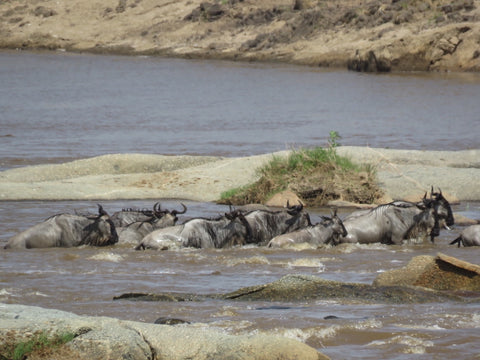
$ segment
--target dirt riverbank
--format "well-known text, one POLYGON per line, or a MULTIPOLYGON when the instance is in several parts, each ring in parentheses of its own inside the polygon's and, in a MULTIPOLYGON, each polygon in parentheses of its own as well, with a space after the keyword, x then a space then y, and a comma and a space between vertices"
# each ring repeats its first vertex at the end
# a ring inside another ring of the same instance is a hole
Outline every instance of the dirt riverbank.
MULTIPOLYGON (((268 154, 239 158, 229 158, 194 156, 171 156, 140 154, 113 154, 56 165, 37 165, 0 172, 0 200, 92 200, 135 199, 182 199, 198 201, 215 201, 219 199, 222 192, 254 182, 258 176, 256 169, 271 159, 273 154, 268 154)), ((387 198, 413 200, 417 199, 433 186, 440 188, 450 201, 480 201, 480 188, 478 180, 480 176, 480 150, 450 151, 426 151, 381 149, 344 146, 337 149, 339 154, 350 157, 354 162, 371 164, 376 167, 379 185, 385 192, 387 198)), ((287 151, 274 154, 281 156, 286 155, 287 151)))
POLYGON ((292 0, 261 1, 245 0, 179 0, 83 0, 72 2, 41 0, 33 2, 25 0, 0 1, 0 49, 40 49, 100 53, 138 55, 158 55, 175 57, 241 60, 246 61, 273 61, 315 66, 348 68, 360 71, 480 71, 480 0, 431 0, 427 1, 405 0, 344 0, 340 1, 292 0))

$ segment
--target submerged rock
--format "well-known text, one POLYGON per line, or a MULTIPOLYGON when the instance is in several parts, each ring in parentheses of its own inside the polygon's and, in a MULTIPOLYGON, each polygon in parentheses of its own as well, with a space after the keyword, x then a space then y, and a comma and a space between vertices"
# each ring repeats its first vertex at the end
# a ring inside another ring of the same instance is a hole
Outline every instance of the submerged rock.
POLYGON ((287 275, 274 282, 266 284, 241 288, 233 292, 222 294, 207 294, 203 295, 180 293, 141 294, 137 293, 123 294, 113 299, 116 300, 125 299, 139 301, 203 301, 207 299, 213 299, 243 301, 299 301, 323 299, 339 299, 361 301, 368 303, 376 302, 389 303, 421 303, 454 300, 461 300, 457 296, 408 286, 376 286, 358 283, 346 283, 335 281, 325 280, 319 277, 303 275, 287 275))

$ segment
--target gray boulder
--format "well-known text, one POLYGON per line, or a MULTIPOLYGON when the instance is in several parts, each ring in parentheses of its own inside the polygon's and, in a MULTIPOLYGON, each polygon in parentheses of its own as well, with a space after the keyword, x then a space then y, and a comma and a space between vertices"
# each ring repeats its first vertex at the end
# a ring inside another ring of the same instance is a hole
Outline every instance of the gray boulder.
POLYGON ((151 360, 155 359, 172 360, 194 359, 198 360, 209 359, 263 360, 276 359, 309 359, 316 360, 329 359, 313 348, 298 341, 279 336, 259 335, 230 335, 211 329, 198 329, 187 325, 173 326, 126 321, 105 317, 80 316, 66 312, 22 305, 0 304, 0 350, 9 342, 18 342, 27 340, 39 332, 46 332, 51 335, 63 333, 73 333, 76 337, 65 345, 68 349, 69 358, 106 360, 110 359, 151 360))

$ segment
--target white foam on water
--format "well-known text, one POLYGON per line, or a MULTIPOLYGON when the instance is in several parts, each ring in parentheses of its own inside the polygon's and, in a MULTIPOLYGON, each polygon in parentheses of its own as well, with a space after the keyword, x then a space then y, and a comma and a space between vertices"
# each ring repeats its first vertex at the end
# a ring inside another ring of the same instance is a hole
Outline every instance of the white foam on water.
POLYGON ((320 272, 324 272, 326 270, 326 266, 319 259, 311 258, 299 258, 301 259, 297 259, 292 262, 288 262, 287 267, 289 268, 302 267, 317 268, 319 273, 320 272))
POLYGON ((456 314, 445 314, 444 317, 447 322, 448 322, 449 328, 480 328, 480 313, 474 313, 469 316, 462 315, 456 314))
POLYGON ((177 272, 175 270, 171 269, 159 269, 155 270, 149 270, 148 273, 149 274, 157 275, 162 274, 177 274, 177 272))
POLYGON ((339 335, 344 330, 353 330, 364 331, 370 329, 377 329, 383 327, 383 323, 375 319, 369 319, 358 322, 352 322, 336 324, 325 326, 314 327, 302 329, 300 328, 277 328, 267 331, 268 334, 277 334, 306 343, 312 339, 316 339, 316 341, 320 341, 332 338, 339 335))
POLYGON ((376 347, 382 347, 382 348, 395 346, 396 345, 401 347, 401 352, 407 354, 422 354, 426 353, 426 349, 435 345, 432 341, 409 335, 405 334, 400 335, 396 335, 389 339, 383 340, 376 340, 371 342, 367 344, 367 346, 376 347))
POLYGON ((345 254, 349 254, 359 250, 368 250, 372 251, 381 250, 388 250, 389 245, 381 244, 382 243, 364 244, 355 243, 351 244, 342 244, 336 247, 335 249, 339 252, 345 254))
POLYGON ((124 258, 122 255, 111 253, 113 252, 102 252, 91 256, 87 258, 88 260, 105 261, 115 262, 117 263, 124 260, 124 258))
POLYGON ((0 296, 15 296, 15 295, 11 293, 11 292, 4 288, 2 289, 0 289, 0 296))
POLYGON ((235 317, 240 315, 237 307, 227 306, 223 306, 215 313, 210 316, 213 317, 235 317))

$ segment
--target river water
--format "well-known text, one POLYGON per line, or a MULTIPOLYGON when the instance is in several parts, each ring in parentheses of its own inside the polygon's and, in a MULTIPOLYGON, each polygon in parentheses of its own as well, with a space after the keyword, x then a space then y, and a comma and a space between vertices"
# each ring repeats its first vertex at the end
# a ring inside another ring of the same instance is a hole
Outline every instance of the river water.
MULTIPOLYGON (((0 170, 33 164, 54 163, 109 153, 201 154, 206 155, 241 156, 264 153, 300 146, 326 145, 330 131, 339 131, 341 144, 410 149, 449 150, 479 148, 480 78, 477 74, 396 74, 370 75, 281 65, 179 60, 142 57, 97 56, 61 53, 0 52, 0 170)), ((16 250, 0 250, 0 302, 35 305, 89 315, 102 315, 147 322, 163 317, 181 318, 200 328, 213 327, 232 334, 278 334, 297 339, 336 359, 475 359, 479 353, 480 304, 451 302, 397 305, 340 300, 292 302, 257 302, 211 301, 181 303, 113 301, 113 297, 128 292, 181 292, 196 293, 229 292, 242 287, 267 283, 288 274, 308 274, 339 281, 371 283, 379 273, 406 265, 415 256, 443 253, 478 264, 478 248, 463 249, 447 245, 463 228, 456 225, 451 231, 443 230, 436 243, 396 246, 374 245, 351 245, 334 248, 294 250, 251 247, 220 250, 136 251, 128 247, 16 250), (324 319, 332 314, 337 319, 324 319)), ((0 247, 16 233, 58 212, 96 212, 96 203, 81 201, 22 201, 0 203, 0 247)), ((216 216, 228 210, 222 205, 184 201, 189 209, 183 217, 216 216)), ((104 201, 103 206, 111 213, 124 207, 150 208, 156 199, 137 201, 104 201)), ((456 214, 480 220, 480 203, 463 203, 452 206, 456 214)), ((309 209, 313 222, 330 209, 309 209)), ((178 201, 164 200, 161 206, 180 209, 178 201)))

